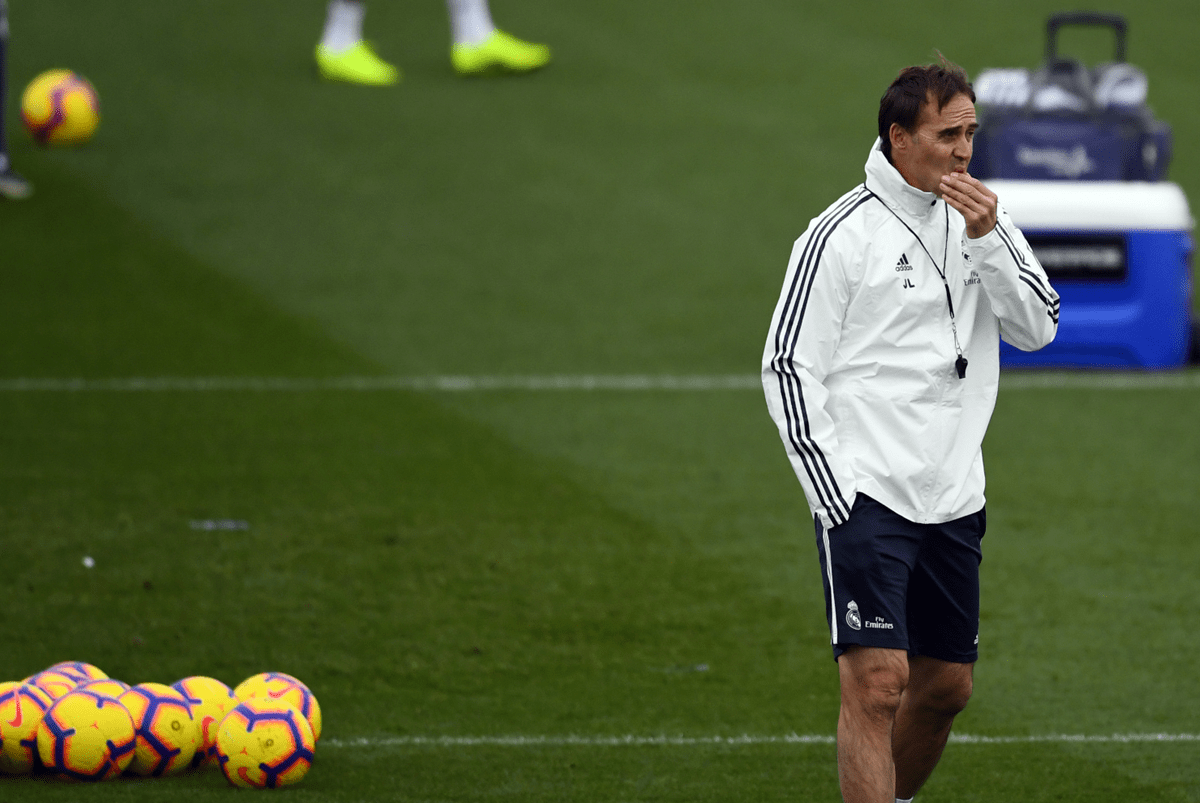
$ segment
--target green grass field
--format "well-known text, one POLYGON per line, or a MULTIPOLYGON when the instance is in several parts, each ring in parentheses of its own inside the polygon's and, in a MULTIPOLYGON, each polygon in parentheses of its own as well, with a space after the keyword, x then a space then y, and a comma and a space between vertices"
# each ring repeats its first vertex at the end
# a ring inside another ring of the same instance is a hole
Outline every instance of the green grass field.
MULTIPOLYGON (((450 73, 444 4, 370 2, 366 32, 406 73, 400 86, 380 91, 317 82, 311 56, 324 14, 322 1, 12 0, 8 128, 14 165, 37 186, 32 200, 0 205, 0 541, 4 571, 0 679, 19 679, 62 659, 87 660, 131 684, 206 673, 230 684, 269 668, 300 676, 320 698, 326 727, 313 769, 290 798, 311 801, 836 801, 833 744, 837 697, 809 516, 760 394, 754 387, 545 389, 520 377, 753 376, 791 243, 814 214, 859 181, 882 90, 902 65, 932 60, 935 47, 967 67, 1037 66, 1049 2, 962 3, 950 13, 903 4, 561 2, 494 0, 499 25, 555 47, 555 63, 529 77, 467 82, 450 73), (38 149, 18 127, 15 95, 41 69, 73 67, 97 85, 105 118, 94 142, 76 151, 38 149), (498 388, 412 389, 412 378, 494 378, 498 388)), ((1200 638, 1200 500, 1200 373, 1168 376, 1007 375, 987 443, 989 515, 977 692, 921 801, 1200 801, 1200 638)), ((1172 180, 1200 198, 1200 56, 1193 45, 1192 2, 1108 2, 1131 21, 1130 59, 1150 74, 1152 105, 1176 130, 1172 180)), ((38 778, 0 779, 0 801, 221 801, 234 794, 218 773, 80 787, 38 778)), ((1080 31, 1068 44, 1096 61, 1107 44, 1080 31)))

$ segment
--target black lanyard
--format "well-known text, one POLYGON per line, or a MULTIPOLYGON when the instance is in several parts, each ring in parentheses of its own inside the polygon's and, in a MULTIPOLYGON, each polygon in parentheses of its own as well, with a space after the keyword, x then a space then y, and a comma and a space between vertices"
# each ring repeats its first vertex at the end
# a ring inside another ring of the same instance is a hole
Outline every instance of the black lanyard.
POLYGON ((955 349, 957 356, 955 367, 959 379, 965 379, 968 362, 961 349, 957 332, 956 322, 950 287, 947 278, 946 269, 948 257, 949 225, 948 205, 944 203, 946 214, 946 233, 942 266, 939 267, 929 250, 916 232, 889 206, 880 198, 867 188, 893 216, 907 228, 920 245, 929 258, 943 282, 947 301, 955 349))

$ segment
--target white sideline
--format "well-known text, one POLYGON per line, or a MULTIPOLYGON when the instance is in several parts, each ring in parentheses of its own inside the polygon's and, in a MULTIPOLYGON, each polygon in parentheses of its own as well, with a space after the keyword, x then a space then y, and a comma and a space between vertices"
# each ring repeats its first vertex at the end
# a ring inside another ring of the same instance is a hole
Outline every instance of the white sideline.
MULTIPOLYGON (((832 735, 808 734, 787 734, 776 736, 715 736, 707 737, 618 735, 612 736, 561 735, 433 736, 385 736, 342 739, 330 738, 321 740, 321 745, 334 748, 421 747, 540 747, 679 746, 725 746, 787 744, 802 745, 833 745, 837 739, 832 735)), ((1130 733, 1109 735, 1059 734, 1016 736, 988 736, 951 733, 950 742, 954 744, 984 745, 1085 743, 1090 744, 1187 743, 1200 741, 1200 734, 1184 733, 1130 733)))
MULTIPOLYGON (((273 391, 278 392, 357 391, 478 392, 491 391, 758 391, 762 389, 760 376, 753 374, 697 375, 653 374, 566 374, 562 375, 466 375, 298 377, 203 377, 41 378, 33 377, 0 379, 0 393, 39 392, 164 392, 273 391)), ((1200 370, 1162 372, 1087 372, 1041 371, 1001 372, 1001 388, 1007 390, 1062 389, 1070 388, 1104 390, 1200 389, 1200 370)))

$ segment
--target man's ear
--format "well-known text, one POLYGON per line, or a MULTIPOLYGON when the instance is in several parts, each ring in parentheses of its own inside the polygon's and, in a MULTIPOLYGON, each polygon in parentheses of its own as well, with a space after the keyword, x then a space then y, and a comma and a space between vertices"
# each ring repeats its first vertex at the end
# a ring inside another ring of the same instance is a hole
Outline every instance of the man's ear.
POLYGON ((892 123, 889 129, 889 137, 891 148, 893 153, 906 150, 911 143, 912 137, 910 133, 897 123, 892 123))

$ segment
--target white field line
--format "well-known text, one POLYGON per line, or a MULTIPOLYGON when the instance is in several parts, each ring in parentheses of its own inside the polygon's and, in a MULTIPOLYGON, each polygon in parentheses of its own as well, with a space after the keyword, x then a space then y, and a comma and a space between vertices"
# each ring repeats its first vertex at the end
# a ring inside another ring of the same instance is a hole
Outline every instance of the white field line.
MULTIPOLYGON (((587 735, 548 736, 544 735, 450 736, 385 736, 322 740, 320 745, 335 748, 440 747, 543 747, 706 746, 801 745, 832 745, 837 741, 833 735, 805 734, 787 734, 775 736, 715 736, 707 737, 619 735, 615 736, 587 735)), ((951 744, 984 745, 1033 744, 1100 744, 1187 743, 1200 742, 1200 733, 1128 733, 1111 735, 1055 734, 1019 736, 984 736, 964 734, 950 734, 951 744)))
POLYGON ((1018 372, 1001 372, 1000 390, 1060 389, 1131 390, 1160 389, 1200 389, 1200 371, 1192 370, 1163 372, 1040 372, 1036 371, 1018 372))
POLYGON ((636 375, 541 375, 483 376, 458 375, 426 376, 353 376, 318 378, 264 377, 177 377, 92 379, 72 378, 21 378, 0 380, 0 392, 39 391, 64 392, 264 391, 304 392, 309 391, 416 391, 435 392, 522 391, 593 391, 597 390, 640 391, 666 390, 699 391, 762 389, 761 380, 755 375, 636 375))
MULTIPOLYGON (((376 391, 463 392, 510 391, 542 392, 547 391, 750 391, 763 392, 760 376, 753 374, 700 375, 650 374, 580 375, 507 375, 353 376, 304 378, 300 377, 137 377, 96 379, 74 378, 0 378, 0 393, 41 392, 110 392, 115 393, 253 391, 261 392, 376 391)), ((1042 371, 1002 372, 1001 390, 1078 389, 1111 390, 1200 389, 1200 370, 1168 372, 1086 372, 1042 371)))

